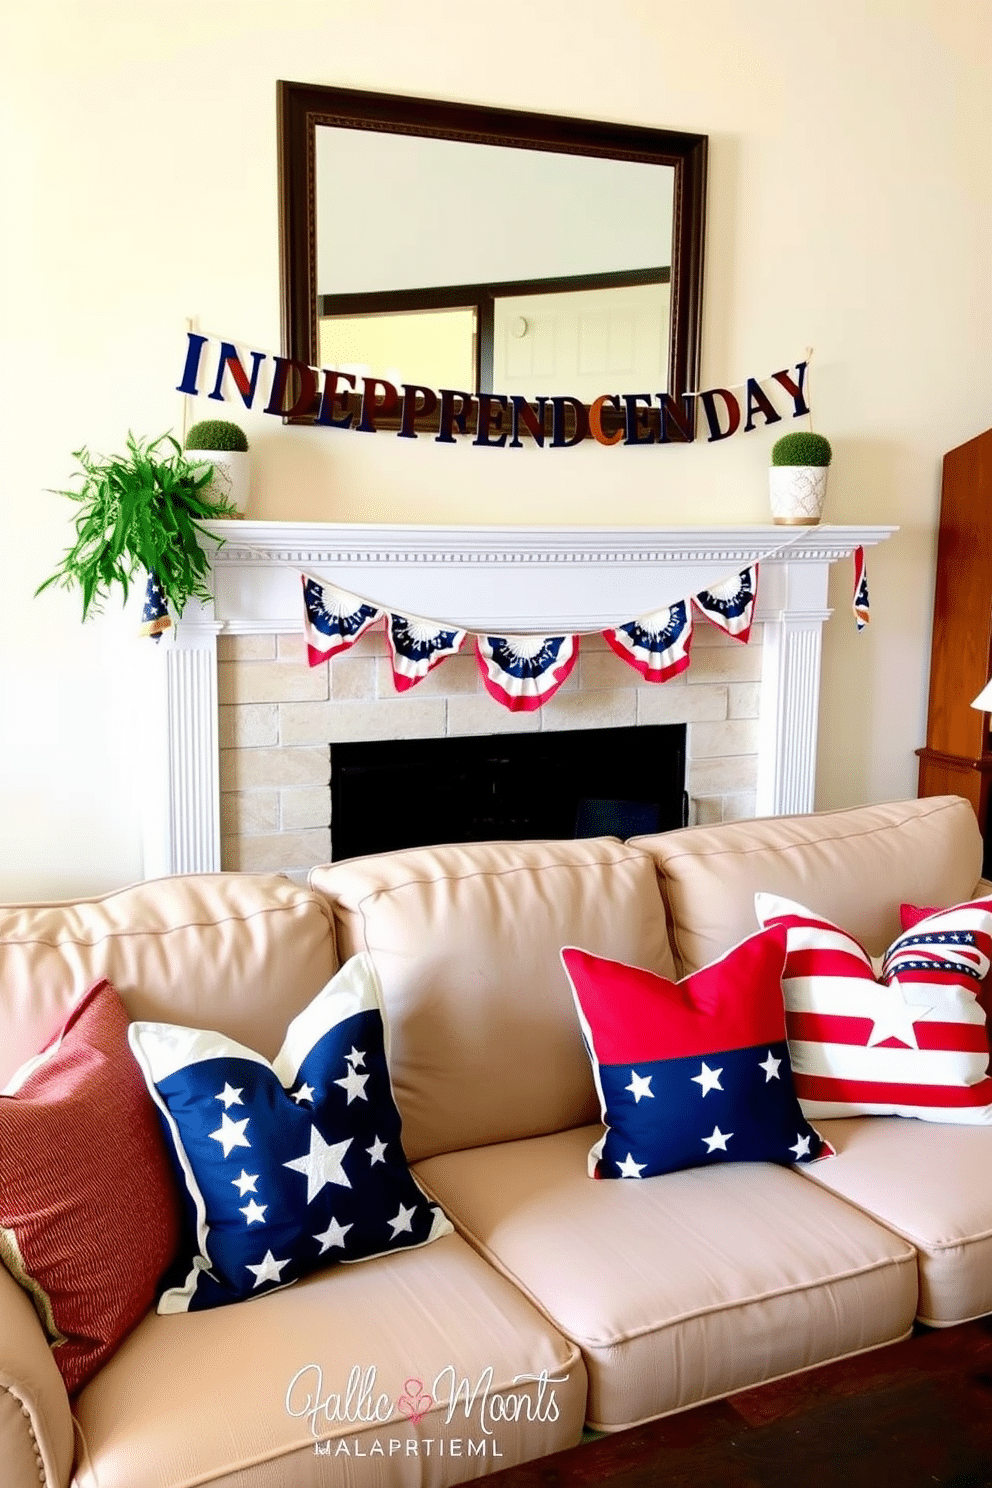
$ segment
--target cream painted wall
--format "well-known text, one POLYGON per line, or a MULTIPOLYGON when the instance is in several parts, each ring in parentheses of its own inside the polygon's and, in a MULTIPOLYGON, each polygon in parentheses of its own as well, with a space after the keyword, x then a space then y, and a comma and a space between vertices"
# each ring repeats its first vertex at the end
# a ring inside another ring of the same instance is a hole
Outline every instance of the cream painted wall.
MULTIPOLYGON (((265 348, 279 345, 274 82, 283 77, 684 128, 711 135, 703 385, 727 384, 786 364, 814 345, 814 419, 836 446, 827 518, 899 523, 902 532, 869 560, 875 622, 859 637, 848 617, 848 573, 836 573, 836 616, 827 629, 818 804, 830 806, 915 793, 915 749, 923 737, 940 455, 987 425, 992 401, 990 341, 992 10, 987 0, 851 0, 829 7, 784 0, 617 1, 607 10, 593 0, 507 0, 495 11, 439 0, 412 7, 376 0, 355 7, 336 0, 160 0, 123 7, 113 0, 44 0, 32 8, 4 4, 0 42, 4 227, 0 239, 3 349, 0 394, 0 898, 94 893, 140 876, 141 746, 127 676, 137 642, 120 612, 81 628, 77 596, 31 594, 69 539, 69 506, 44 488, 65 484, 78 445, 114 451, 129 427, 148 435, 176 425, 185 319, 265 348)), ((498 452, 291 428, 253 417, 254 516, 370 520, 675 523, 767 520, 765 471, 774 430, 684 448, 498 452)))

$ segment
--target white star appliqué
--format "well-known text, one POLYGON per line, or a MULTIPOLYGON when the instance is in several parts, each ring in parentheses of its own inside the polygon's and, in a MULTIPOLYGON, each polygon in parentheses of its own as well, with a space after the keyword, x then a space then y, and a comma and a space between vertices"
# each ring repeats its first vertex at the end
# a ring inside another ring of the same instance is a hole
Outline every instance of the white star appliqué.
POLYGON ((353 1100, 357 1098, 368 1100, 365 1090, 365 1086, 370 1076, 367 1074, 359 1075, 354 1067, 350 1067, 346 1077, 333 1082, 347 1091, 347 1104, 350 1105, 353 1100))
POLYGON ((628 1178, 640 1178, 641 1172, 646 1165, 636 1163, 633 1159, 632 1154, 628 1152, 626 1159, 622 1162, 617 1164, 618 1170, 623 1177, 628 1178))
POLYGON ((274 1258, 271 1251, 267 1251, 263 1261, 257 1265, 246 1265, 246 1268, 256 1276, 256 1280, 253 1286, 253 1290, 268 1281, 279 1282, 281 1270, 289 1263, 289 1258, 279 1261, 274 1258))
POLYGON ((292 1092, 292 1099, 298 1104, 305 1100, 313 1104, 314 1093, 313 1089, 307 1082, 301 1085, 298 1091, 292 1092))
POLYGON ((727 1143, 733 1136, 733 1132, 725 1134, 720 1131, 718 1126, 715 1126, 711 1136, 702 1139, 707 1148, 708 1154, 718 1150, 727 1151, 727 1143))
POLYGON ((305 1155, 282 1165, 305 1176, 308 1184, 307 1199, 309 1205, 326 1184, 330 1183, 351 1188, 351 1183, 343 1169, 342 1158, 351 1144, 351 1138, 337 1144, 328 1144, 314 1125, 311 1129, 309 1152, 305 1155))
POLYGON ((376 1138, 372 1146, 366 1150, 371 1159, 371 1166, 385 1161, 385 1153, 386 1145, 381 1139, 376 1138))
POLYGON ((353 1044, 349 1053, 344 1056, 347 1062, 351 1063, 353 1068, 364 1067, 365 1061, 365 1056, 364 1051, 358 1051, 353 1044))
POLYGON ((241 1213, 246 1216, 246 1222, 249 1226, 253 1223, 264 1223, 264 1217, 267 1206, 261 1206, 251 1199, 247 1206, 240 1209, 241 1213))
POLYGON ((232 1185, 238 1188, 240 1196, 244 1197, 247 1192, 257 1192, 256 1186, 259 1175, 249 1175, 243 1168, 239 1178, 232 1180, 232 1185))
POLYGON ((635 1103, 639 1104, 641 1098, 654 1098, 654 1094, 650 1087, 652 1077, 642 1077, 632 1068, 631 1073, 631 1082, 625 1089, 629 1091, 634 1095, 635 1103))
POLYGON ((711 1090, 723 1090, 719 1077, 722 1073, 722 1067, 714 1070, 709 1068, 703 1060, 700 1074, 692 1078, 693 1082, 700 1084, 703 1097, 711 1090))
POLYGON ((797 1141, 789 1150, 795 1153, 797 1161, 810 1154, 810 1146, 811 1140, 809 1136, 797 1136, 797 1141))
POLYGON ((235 1147, 251 1147, 250 1143, 244 1134, 250 1118, 245 1118, 238 1122, 234 1122, 226 1113, 222 1117, 221 1127, 208 1135, 222 1145, 225 1159, 235 1147))
POLYGON ((932 1011, 932 1006, 909 1004, 897 979, 893 978, 889 985, 879 984, 872 995, 868 1014, 873 1020, 873 1028, 868 1038, 866 1047, 873 1047, 890 1038, 895 1038, 908 1047, 919 1048, 914 1024, 923 1019, 932 1011))
POLYGON ((396 1217, 389 1221, 392 1231, 390 1238, 394 1239, 402 1232, 412 1232, 412 1220, 416 1210, 415 1206, 407 1208, 401 1205, 396 1217))
POLYGON ((233 1104, 243 1105, 242 1096, 243 1087, 235 1089, 226 1081, 223 1091, 214 1098, 223 1102, 226 1110, 233 1104))
POLYGON ((321 1243, 321 1254, 325 1253, 331 1247, 344 1247, 345 1243, 344 1236, 354 1226, 350 1224, 341 1226, 332 1216, 328 1229, 320 1234, 316 1234, 313 1238, 321 1243))
POLYGON ((767 1058, 764 1062, 759 1062, 759 1067, 765 1071, 765 1077, 766 1083, 773 1079, 780 1079, 779 1070, 782 1060, 774 1058, 769 1050, 767 1058))

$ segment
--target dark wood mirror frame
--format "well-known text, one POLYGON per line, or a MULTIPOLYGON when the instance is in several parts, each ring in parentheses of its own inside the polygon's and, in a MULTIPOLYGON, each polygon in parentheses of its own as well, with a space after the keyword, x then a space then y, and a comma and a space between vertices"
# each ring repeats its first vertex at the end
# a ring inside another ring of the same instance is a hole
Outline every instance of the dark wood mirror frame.
POLYGON ((462 142, 589 155, 671 167, 674 172, 673 227, 668 389, 661 389, 677 397, 698 387, 703 265, 707 140, 705 135, 326 86, 280 81, 277 85, 283 355, 307 366, 318 367, 318 325, 315 158, 317 126, 342 126, 458 140, 462 142))

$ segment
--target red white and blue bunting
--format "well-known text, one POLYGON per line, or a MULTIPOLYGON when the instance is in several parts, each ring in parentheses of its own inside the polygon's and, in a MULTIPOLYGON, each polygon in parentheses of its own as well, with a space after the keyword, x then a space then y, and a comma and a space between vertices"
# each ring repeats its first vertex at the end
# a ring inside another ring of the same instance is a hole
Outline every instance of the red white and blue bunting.
MULTIPOLYGON (((309 664, 315 666, 351 648, 365 632, 384 617, 395 690, 407 691, 443 661, 460 650, 469 633, 455 626, 385 610, 322 579, 302 574, 305 634, 309 664)), ((674 604, 601 632, 614 652, 650 682, 663 683, 689 667, 694 604, 708 621, 745 643, 749 638, 757 594, 758 572, 757 563, 728 580, 674 604)), ((570 676, 579 654, 579 635, 478 635, 474 637, 477 661, 486 692, 511 712, 530 712, 542 707, 570 676)))
POLYGON ((690 666, 690 650, 692 634, 692 617, 689 605, 685 600, 616 628, 604 631, 603 635, 614 652, 637 670, 647 682, 665 682, 690 666))
POLYGON ((854 590, 852 606, 858 631, 863 631, 870 621, 870 604, 865 556, 863 546, 858 546, 854 553, 854 590))

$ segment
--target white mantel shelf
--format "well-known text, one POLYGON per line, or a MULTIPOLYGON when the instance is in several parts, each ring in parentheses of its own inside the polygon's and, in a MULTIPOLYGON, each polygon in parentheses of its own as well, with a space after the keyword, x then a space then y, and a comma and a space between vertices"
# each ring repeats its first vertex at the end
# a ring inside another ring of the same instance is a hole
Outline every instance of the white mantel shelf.
MULTIPOLYGON (((142 737, 154 741, 146 761, 145 875, 213 871, 221 867, 217 673, 217 639, 220 634, 292 632, 302 629, 301 571, 327 580, 384 608, 489 634, 596 632, 674 603, 760 562, 756 619, 763 627, 757 814, 803 813, 813 809, 822 638, 830 564, 889 539, 896 527, 835 525, 795 528, 771 525, 661 528, 381 525, 239 521, 207 524, 220 543, 212 558, 212 602, 191 605, 161 647, 146 647, 141 657, 146 674, 142 737)), ((501 709, 493 703, 493 733, 501 728, 501 709)))
MULTIPOLYGON (((626 621, 688 596, 763 559, 763 572, 800 565, 808 573, 888 538, 896 528, 848 526, 786 527, 769 524, 737 527, 611 528, 606 527, 367 525, 244 521, 206 524, 223 543, 214 556, 215 592, 212 619, 226 629, 279 630, 300 625, 299 573, 306 570, 379 605, 471 629, 594 631, 626 621)), ((770 594, 770 609, 780 608, 786 597, 770 594)), ((759 611, 769 609, 759 584, 759 611)))

